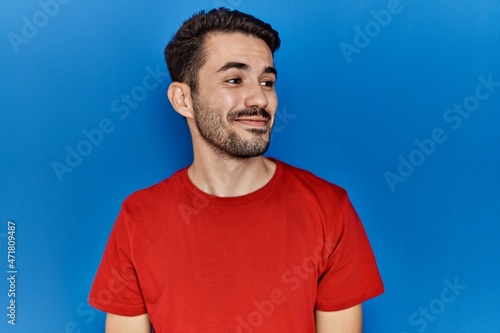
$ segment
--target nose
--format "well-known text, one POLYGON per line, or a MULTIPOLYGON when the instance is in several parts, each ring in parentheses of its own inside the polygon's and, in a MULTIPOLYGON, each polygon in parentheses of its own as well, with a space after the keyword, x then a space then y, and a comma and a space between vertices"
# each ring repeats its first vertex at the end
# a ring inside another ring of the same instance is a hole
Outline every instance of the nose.
POLYGON ((264 91, 265 87, 260 84, 260 82, 256 82, 249 85, 245 99, 245 106, 248 108, 260 108, 264 109, 268 106, 269 100, 266 91, 264 91))

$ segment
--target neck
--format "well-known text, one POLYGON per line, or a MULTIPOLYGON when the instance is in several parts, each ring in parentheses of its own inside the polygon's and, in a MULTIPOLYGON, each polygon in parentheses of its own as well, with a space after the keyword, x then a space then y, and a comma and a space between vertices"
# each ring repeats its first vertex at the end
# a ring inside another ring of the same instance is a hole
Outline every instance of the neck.
POLYGON ((193 163, 188 169, 188 175, 194 185, 204 192, 221 197, 234 197, 248 194, 261 188, 268 183, 274 174, 276 168, 276 164, 270 160, 261 156, 245 159, 235 159, 219 156, 215 154, 195 154, 193 163))

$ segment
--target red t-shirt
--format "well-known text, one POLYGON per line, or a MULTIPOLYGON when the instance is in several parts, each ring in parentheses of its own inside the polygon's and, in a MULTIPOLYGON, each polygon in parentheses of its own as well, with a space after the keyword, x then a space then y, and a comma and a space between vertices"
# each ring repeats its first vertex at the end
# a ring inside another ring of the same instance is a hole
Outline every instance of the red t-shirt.
POLYGON ((348 308, 383 293, 383 285, 365 231, 344 190, 303 170, 275 161, 278 165, 274 176, 264 187, 247 195, 226 198, 213 196, 200 191, 188 178, 187 169, 183 169, 158 184, 135 193, 126 199, 112 231, 90 293, 89 303, 102 311, 127 316, 133 316, 147 313, 156 332, 209 333, 230 333, 275 332, 315 333, 314 310, 333 311, 348 308))

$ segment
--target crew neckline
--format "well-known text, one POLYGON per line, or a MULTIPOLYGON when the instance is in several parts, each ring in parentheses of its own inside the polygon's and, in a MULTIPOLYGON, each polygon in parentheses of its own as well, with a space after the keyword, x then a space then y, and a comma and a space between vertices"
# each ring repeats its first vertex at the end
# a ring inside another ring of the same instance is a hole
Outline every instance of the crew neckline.
POLYGON ((222 205, 235 205, 248 202, 262 197, 270 192, 275 188, 281 177, 283 167, 283 163, 273 158, 267 157, 276 164, 276 168, 272 177, 264 186, 250 193, 244 195, 232 197, 221 197, 207 193, 201 190, 192 182, 187 173, 188 167, 186 167, 180 171, 180 177, 187 189, 199 198, 208 199, 212 203, 222 205))

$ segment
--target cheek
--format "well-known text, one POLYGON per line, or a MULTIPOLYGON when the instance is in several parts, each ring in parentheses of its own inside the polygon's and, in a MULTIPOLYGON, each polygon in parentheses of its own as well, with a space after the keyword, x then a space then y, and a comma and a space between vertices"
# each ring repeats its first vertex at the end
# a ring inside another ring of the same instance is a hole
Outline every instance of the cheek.
POLYGON ((210 94, 206 94, 204 98, 208 106, 215 107, 225 113, 231 110, 237 109, 240 105, 241 97, 234 91, 214 91, 210 94))

